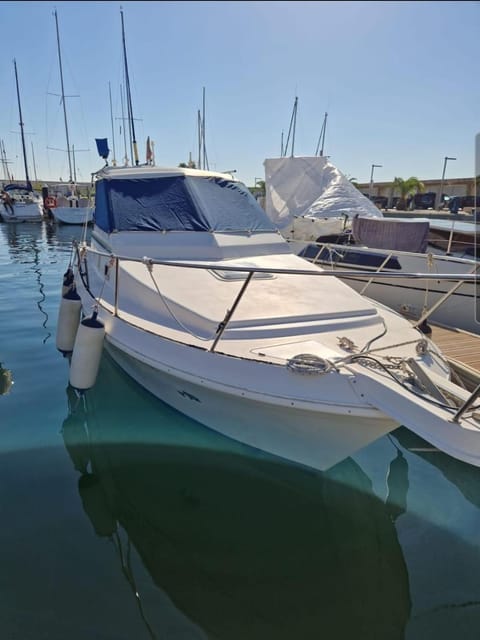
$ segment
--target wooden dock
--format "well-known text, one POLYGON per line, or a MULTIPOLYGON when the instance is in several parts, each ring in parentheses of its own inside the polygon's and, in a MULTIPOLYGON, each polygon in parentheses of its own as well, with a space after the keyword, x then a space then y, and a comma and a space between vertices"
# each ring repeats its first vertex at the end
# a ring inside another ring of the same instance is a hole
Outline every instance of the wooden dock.
POLYGON ((473 390, 480 382, 480 336, 467 332, 455 329, 451 329, 436 325, 430 325, 432 329, 431 339, 438 346, 450 363, 454 371, 463 381, 467 389, 473 390))

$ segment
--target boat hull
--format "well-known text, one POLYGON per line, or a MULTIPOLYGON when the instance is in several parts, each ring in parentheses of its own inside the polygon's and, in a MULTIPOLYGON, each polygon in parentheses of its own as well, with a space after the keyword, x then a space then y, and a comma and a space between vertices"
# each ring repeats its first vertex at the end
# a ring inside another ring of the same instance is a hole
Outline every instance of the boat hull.
MULTIPOLYGON (((459 274, 459 279, 463 275, 472 273, 476 266, 475 261, 456 259, 454 257, 373 250, 369 251, 357 248, 334 247, 335 257, 333 262, 323 259, 311 260, 325 268, 335 268, 339 273, 339 277, 355 290, 372 299, 385 305, 411 319, 418 319, 426 311, 435 305, 451 290, 457 285, 457 281, 445 280, 425 280, 399 277, 399 273, 459 274), (396 270, 390 269, 396 278, 376 277, 374 269, 369 268, 367 260, 375 259, 380 265, 389 254, 397 264, 396 270), (351 272, 356 270, 364 272, 371 269, 371 276, 341 277, 344 270, 351 272), (357 263, 349 262, 348 257, 354 253, 357 263)), ((480 329, 476 311, 477 288, 475 282, 466 282, 461 285, 433 311, 429 318, 433 322, 478 334, 480 329)), ((299 243, 296 247, 299 252, 306 246, 299 243)), ((312 249, 312 257, 319 253, 319 249, 312 249)))
MULTIPOLYGON (((340 404, 329 406, 326 397, 323 410, 319 400, 318 407, 302 408, 293 402, 280 404, 277 398, 262 397, 259 392, 256 397, 238 388, 225 389, 216 388, 203 379, 195 381, 151 365, 115 345, 111 336, 107 336, 106 349, 119 366, 138 383, 164 402, 185 415, 222 434, 255 448, 308 467, 323 471, 331 467, 400 425, 382 413, 366 406, 356 410, 340 404)), ((321 383, 319 383, 319 397, 321 397, 321 383)))
POLYGON ((57 223, 62 224, 80 225, 92 222, 93 218, 93 207, 56 207, 51 210, 52 216, 57 223))
MULTIPOLYGON (((428 292, 422 286, 416 287, 412 286, 412 282, 405 278, 392 280, 376 280, 369 284, 363 294, 373 299, 412 319, 418 319, 424 311, 438 302, 448 291, 454 283, 440 283, 434 282, 428 292), (428 304, 424 305, 427 298, 428 304)), ((430 320, 439 324, 474 333, 480 333, 480 325, 476 317, 475 309, 476 299, 473 283, 463 285, 444 302, 429 316, 430 320)), ((357 291, 361 292, 367 283, 367 279, 344 278, 343 280, 357 291)))
POLYGON ((3 205, 0 205, 0 219, 6 222, 22 222, 26 221, 33 222, 41 221, 44 217, 41 205, 37 203, 26 204, 22 203, 15 203, 13 207, 13 211, 3 205))

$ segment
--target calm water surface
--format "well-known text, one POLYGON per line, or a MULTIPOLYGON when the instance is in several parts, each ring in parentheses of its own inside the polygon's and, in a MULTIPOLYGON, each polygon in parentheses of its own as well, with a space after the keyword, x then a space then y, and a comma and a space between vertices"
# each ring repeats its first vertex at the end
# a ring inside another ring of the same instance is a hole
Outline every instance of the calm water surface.
POLYGON ((68 265, 72 239, 81 237, 82 228, 24 224, 0 224, 0 514, 0 638, 4 640, 166 639, 259 640, 360 639, 364 640, 480 638, 480 471, 430 450, 428 445, 401 428, 323 474, 288 465, 234 443, 171 410, 132 382, 105 355, 95 388, 79 401, 68 389, 68 362, 54 348, 62 276, 68 265))

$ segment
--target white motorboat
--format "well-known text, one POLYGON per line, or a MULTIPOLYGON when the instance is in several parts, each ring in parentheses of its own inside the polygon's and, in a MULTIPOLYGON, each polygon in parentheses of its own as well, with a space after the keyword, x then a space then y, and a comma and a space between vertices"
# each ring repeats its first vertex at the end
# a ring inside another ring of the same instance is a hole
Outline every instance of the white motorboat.
POLYGON ((77 290, 84 315, 94 314, 79 325, 59 313, 57 348, 72 352, 69 383, 81 391, 93 386, 98 353, 105 347, 118 364, 143 387, 182 413, 235 440, 308 467, 324 470, 402 424, 454 457, 480 467, 480 414, 476 409, 476 396, 451 382, 449 365, 436 346, 399 314, 360 295, 326 271, 296 255, 245 187, 224 174, 189 169, 142 166, 126 168, 105 167, 97 173, 95 219, 89 243, 81 242, 71 266, 73 282, 62 303, 77 290), (91 344, 87 333, 102 328, 91 344))
POLYGON ((51 215, 55 222, 60 224, 77 225, 88 224, 92 222, 93 218, 94 206, 90 205, 88 198, 79 198, 74 195, 69 198, 61 197, 53 199, 54 203, 49 209, 51 215))
POLYGON ((476 282, 462 280, 463 276, 478 273, 478 263, 470 251, 475 243, 476 224, 472 223, 425 218, 405 219, 383 217, 380 211, 364 196, 325 158, 295 158, 266 159, 266 212, 297 253, 327 268, 338 270, 338 275, 354 289, 421 323, 427 318, 437 323, 475 333, 480 332, 477 304, 476 282), (430 274, 433 278, 425 280, 398 277, 402 274, 422 273, 430 274), (458 281, 446 281, 441 279, 442 274, 459 274, 458 281), (379 276, 380 271, 394 274, 395 280, 379 276), (345 220, 341 226, 341 215, 345 220))

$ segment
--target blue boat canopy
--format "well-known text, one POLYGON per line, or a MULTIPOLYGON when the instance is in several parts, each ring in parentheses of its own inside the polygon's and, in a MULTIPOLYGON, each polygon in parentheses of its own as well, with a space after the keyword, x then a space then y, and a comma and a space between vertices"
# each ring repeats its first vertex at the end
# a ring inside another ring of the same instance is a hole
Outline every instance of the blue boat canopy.
POLYGON ((5 186, 4 185, 4 190, 8 192, 9 191, 18 190, 33 191, 32 186, 30 182, 26 183, 27 184, 12 183, 5 186))
POLYGON ((152 177, 101 179, 96 182, 95 224, 106 232, 130 230, 135 231, 202 231, 231 232, 276 231, 275 227, 255 199, 243 184, 215 176, 191 176, 181 175, 158 177, 152 177))

